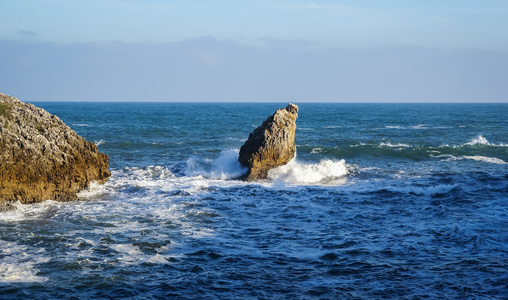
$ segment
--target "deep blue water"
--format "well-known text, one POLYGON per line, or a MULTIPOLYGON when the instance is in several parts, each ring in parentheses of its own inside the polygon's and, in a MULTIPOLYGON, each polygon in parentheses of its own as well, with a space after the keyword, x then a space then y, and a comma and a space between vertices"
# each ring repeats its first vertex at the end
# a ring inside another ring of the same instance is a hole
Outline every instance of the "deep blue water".
POLYGON ((0 213, 0 298, 15 299, 381 299, 508 299, 508 104, 301 104, 296 134, 297 158, 288 165, 273 171, 267 181, 245 183, 233 179, 245 171, 236 162, 238 150, 252 130, 276 110, 287 104, 173 103, 75 103, 37 102, 38 106, 54 114, 109 156, 112 176, 105 185, 95 185, 80 194, 80 201, 69 203, 46 202, 28 206, 18 205, 15 211, 0 213))

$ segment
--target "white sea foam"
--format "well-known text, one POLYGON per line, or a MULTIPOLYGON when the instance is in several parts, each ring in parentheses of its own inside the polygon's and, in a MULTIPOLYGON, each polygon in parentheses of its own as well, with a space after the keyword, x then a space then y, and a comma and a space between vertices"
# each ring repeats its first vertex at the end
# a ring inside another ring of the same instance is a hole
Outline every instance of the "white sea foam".
POLYGON ((363 143, 362 143, 355 145, 349 145, 349 147, 369 146, 376 147, 380 147, 399 148, 405 148, 412 147, 408 144, 402 143, 397 143, 393 144, 390 142, 380 142, 379 144, 363 143))
POLYGON ((131 244, 114 244, 109 247, 111 248, 117 252, 125 255, 132 256, 138 256, 142 255, 142 251, 140 250, 138 246, 135 246, 131 244))
POLYGON ((308 128, 298 127, 297 130, 306 131, 314 131, 317 129, 313 128, 308 128))
POLYGON ((311 154, 321 153, 323 149, 324 148, 316 147, 318 148, 314 148, 311 150, 311 154))
POLYGON ((471 141, 465 144, 466 145, 476 145, 480 144, 485 145, 492 145, 486 138, 480 135, 480 136, 477 137, 472 139, 471 141))
POLYGON ((493 146, 504 147, 508 147, 508 144, 501 143, 499 144, 490 143, 486 138, 481 135, 477 136, 479 137, 474 138, 469 142, 466 143, 462 146, 469 145, 484 145, 493 146))
POLYGON ((317 164, 306 164, 298 162, 296 157, 287 164, 287 165, 275 168, 268 172, 268 179, 269 179, 275 182, 284 182, 292 184, 336 184, 344 181, 344 176, 348 175, 348 168, 344 160, 334 161, 326 159, 317 164))
POLYGON ((389 129, 403 129, 405 130, 410 129, 414 129, 418 130, 423 129, 450 129, 454 127, 446 126, 432 126, 429 124, 417 124, 419 125, 407 126, 391 126, 389 125, 384 127, 384 128, 389 129))
POLYGON ((428 124, 420 124, 418 125, 409 127, 412 129, 428 129, 428 127, 424 127, 428 124))
POLYGON ((390 129, 427 129, 430 127, 425 127, 429 125, 427 124, 420 124, 412 126, 405 127, 407 126, 397 126, 389 125, 385 126, 385 128, 390 129))
POLYGON ((12 204, 14 209, 1 213, 0 214, 0 221, 10 221, 14 222, 22 220, 35 220, 40 219, 46 216, 58 211, 62 205, 66 204, 50 200, 47 200, 43 202, 27 205, 23 204, 19 201, 12 204))
POLYGON ((44 282, 48 280, 46 277, 38 276, 39 271, 36 267, 37 264, 48 262, 50 258, 43 255, 44 249, 37 251, 35 248, 30 250, 27 246, 21 245, 15 242, 9 242, 0 240, 0 256, 3 258, 0 261, 0 282, 3 283, 26 282, 44 282), (30 252, 39 252, 37 254, 30 252))
POLYGON ((400 148, 411 147, 407 144, 401 143, 393 144, 389 142, 385 143, 386 142, 382 142, 378 145, 381 146, 382 146, 394 148, 400 148))
POLYGON ((438 186, 421 187, 415 186, 411 186, 406 188, 402 188, 402 190, 408 193, 412 193, 418 195, 426 195, 430 196, 440 194, 445 194, 449 192, 457 186, 455 185, 436 185, 438 186))
POLYGON ((479 161, 496 164, 508 164, 508 163, 501 159, 494 157, 478 156, 480 155, 472 156, 465 156, 467 155, 462 156, 444 155, 440 155, 439 158, 443 158, 444 161, 454 161, 467 159, 472 160, 479 161))
POLYGON ((431 196, 439 194, 444 194, 449 193, 452 189, 456 188, 456 185, 438 185, 434 186, 421 187, 417 186, 410 186, 398 187, 400 186, 394 187, 387 187, 386 190, 408 194, 423 195, 431 196))
POLYGON ((498 158, 493 157, 479 156, 463 156, 464 158, 472 160, 480 161, 497 164, 506 164, 508 163, 503 160, 498 158))
POLYGON ((221 180, 238 178, 247 172, 247 169, 238 162, 238 149, 234 149, 223 151, 222 152, 218 159, 202 163, 193 158, 188 159, 186 162, 186 167, 185 174, 188 176, 201 176, 210 179, 221 179, 221 180), (207 163, 212 164, 208 166, 207 163))
POLYGON ((96 198, 107 193, 107 189, 104 188, 105 186, 94 181, 95 182, 91 182, 88 188, 81 191, 77 193, 78 198, 83 199, 91 199, 96 198))

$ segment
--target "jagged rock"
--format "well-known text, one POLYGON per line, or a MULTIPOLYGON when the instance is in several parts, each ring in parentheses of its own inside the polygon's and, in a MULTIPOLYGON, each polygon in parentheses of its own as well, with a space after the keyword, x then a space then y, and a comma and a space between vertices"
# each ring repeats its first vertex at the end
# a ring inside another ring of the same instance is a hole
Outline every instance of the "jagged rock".
POLYGON ((268 171, 275 167, 287 164, 294 156, 296 151, 295 142, 296 119, 298 118, 298 106, 291 103, 284 108, 279 109, 250 134, 248 139, 240 150, 238 161, 249 169, 244 179, 248 181, 260 179, 266 179, 268 171))
POLYGON ((73 130, 65 125, 59 118, 42 109, 30 104, 22 102, 15 98, 0 93, 0 206, 5 206, 10 202, 20 201, 25 204, 39 202, 46 200, 65 201, 75 200, 77 192, 89 186, 92 181, 103 182, 110 176, 108 159, 107 155, 99 152, 95 144, 86 141, 73 130))

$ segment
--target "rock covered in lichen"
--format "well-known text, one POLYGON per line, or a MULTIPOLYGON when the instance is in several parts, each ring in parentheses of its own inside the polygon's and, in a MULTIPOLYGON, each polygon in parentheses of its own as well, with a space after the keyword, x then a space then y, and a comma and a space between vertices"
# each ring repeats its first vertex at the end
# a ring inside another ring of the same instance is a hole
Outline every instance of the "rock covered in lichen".
POLYGON ((110 176, 108 159, 107 155, 99 152, 95 144, 85 140, 73 130, 67 126, 57 117, 40 108, 28 103, 24 103, 15 98, 0 93, 0 205, 11 202, 19 201, 25 204, 39 202, 46 200, 65 201, 75 200, 77 192, 89 186, 91 182, 96 181, 102 183, 110 176))
POLYGON ((238 161, 249 169, 248 173, 244 176, 247 181, 261 179, 266 179, 269 170, 275 167, 287 164, 294 156, 296 151, 295 142, 296 119, 298 118, 298 106, 291 103, 284 108, 279 109, 250 134, 248 139, 240 150, 238 161))

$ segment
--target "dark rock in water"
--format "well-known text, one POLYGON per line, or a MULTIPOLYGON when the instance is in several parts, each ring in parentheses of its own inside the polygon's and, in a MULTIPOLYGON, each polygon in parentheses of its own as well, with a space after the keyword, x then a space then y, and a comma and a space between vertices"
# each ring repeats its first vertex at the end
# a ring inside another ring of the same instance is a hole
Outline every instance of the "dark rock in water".
POLYGON ((88 187, 91 182, 96 181, 103 184, 110 175, 107 155, 99 152, 95 144, 85 140, 73 130, 65 125, 59 118, 42 109, 30 104, 22 102, 15 98, 0 93, 0 206, 6 207, 9 202, 19 201, 25 204, 39 202, 46 200, 65 201, 75 200, 77 192, 88 187))
POLYGON ((295 142, 296 119, 298 118, 298 106, 291 103, 284 108, 279 109, 250 134, 248 139, 240 150, 238 161, 249 169, 244 179, 248 181, 260 179, 266 179, 268 171, 275 167, 287 164, 294 156, 296 151, 295 142))

